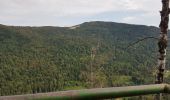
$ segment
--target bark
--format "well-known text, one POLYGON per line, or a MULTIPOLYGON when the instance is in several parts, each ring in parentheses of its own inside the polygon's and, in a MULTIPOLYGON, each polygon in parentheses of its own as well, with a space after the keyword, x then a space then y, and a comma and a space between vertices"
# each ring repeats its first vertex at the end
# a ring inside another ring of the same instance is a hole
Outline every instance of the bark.
POLYGON ((169 15, 170 10, 169 9, 169 0, 162 0, 162 11, 160 11, 161 17, 161 21, 159 26, 160 28, 160 35, 158 43, 159 52, 158 65, 158 71, 157 76, 156 83, 159 84, 163 83, 164 79, 163 81, 165 67, 166 63, 166 50, 168 42, 168 37, 167 35, 168 31, 169 15))
MULTIPOLYGON (((160 28, 160 35, 158 43, 159 52, 158 65, 158 70, 155 83, 158 84, 160 84, 164 82, 164 72, 166 64, 166 51, 168 43, 168 37, 167 35, 168 31, 169 15, 170 11, 169 6, 169 0, 162 0, 162 11, 160 11, 161 17, 161 21, 159 26, 160 28)), ((162 94, 158 94, 155 99, 157 100, 161 100, 162 94)))

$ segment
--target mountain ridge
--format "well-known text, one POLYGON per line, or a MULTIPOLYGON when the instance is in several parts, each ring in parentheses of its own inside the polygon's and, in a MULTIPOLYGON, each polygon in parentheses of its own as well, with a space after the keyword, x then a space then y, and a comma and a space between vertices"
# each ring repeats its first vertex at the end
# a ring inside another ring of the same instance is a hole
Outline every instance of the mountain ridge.
MULTIPOLYGON (((154 27, 150 26, 122 24, 115 23, 111 22, 94 22, 88 23, 89 22, 78 25, 75 29, 70 29, 70 27, 34 27, 6 26, 0 25, 0 76, 1 80, 0 85, 0 95, 5 95, 22 94, 29 93, 50 92, 54 91, 75 89, 104 87, 149 84, 154 82, 154 75, 157 58, 156 56, 157 50, 157 40, 149 40, 143 41, 127 49, 125 49, 129 44, 142 38, 150 36, 157 37, 159 34, 159 28, 154 27)), ((169 81, 170 74, 167 74, 167 79, 168 83, 169 81)), ((166 60, 170 60, 170 56, 169 55, 166 60)))
POLYGON ((36 27, 34 28, 39 27, 58 27, 65 28, 70 27, 79 26, 84 24, 95 23, 107 23, 107 24, 111 23, 114 24, 112 23, 116 24, 120 24, 124 25, 122 24, 127 25, 139 26, 143 26, 154 27, 159 28, 157 26, 147 25, 135 24, 125 23, 117 22, 103 21, 88 21, 90 22, 85 22, 78 24, 70 26, 52 26, 48 25, 42 26, 35 26, 27 25, 29 26, 24 26, 20 25, 22 26, 18 25, 12 25, 0 24, 2 26, 16 27, 36 27))

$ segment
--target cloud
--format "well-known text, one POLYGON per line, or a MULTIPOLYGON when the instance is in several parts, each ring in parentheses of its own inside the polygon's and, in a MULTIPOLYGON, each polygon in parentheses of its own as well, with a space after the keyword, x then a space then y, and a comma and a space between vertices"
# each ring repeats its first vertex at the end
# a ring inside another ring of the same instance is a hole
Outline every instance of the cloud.
MULTIPOLYGON (((139 15, 141 19, 147 17, 145 16, 141 17, 143 16, 141 14, 145 15, 146 13, 148 18, 153 14, 157 14, 156 17, 158 17, 159 16, 158 11, 161 7, 161 1, 159 0, 147 0, 94 0, 23 0, 0 0, 0 23, 4 24, 17 25, 39 25, 37 26, 46 25, 51 25, 55 26, 57 25, 61 26, 65 26, 77 24, 81 23, 84 21, 99 20, 103 20, 104 18, 100 17, 103 14, 109 12, 113 12, 112 16, 106 15, 105 18, 108 18, 109 17, 108 21, 118 21, 123 22, 121 21, 129 22, 130 20, 138 18, 139 15), (121 20, 117 17, 117 19, 111 19, 111 17, 115 18, 114 16, 120 16, 121 20), (121 13, 121 12, 126 12, 123 17, 121 13), (138 15, 132 16, 132 12, 133 12, 138 15), (142 13, 145 12, 145 14, 142 13)), ((142 24, 143 24, 143 22, 139 20, 135 20, 131 22, 142 24)))
POLYGON ((122 23, 123 22, 129 23, 135 20, 137 18, 135 17, 130 16, 129 17, 125 17, 122 19, 122 23))

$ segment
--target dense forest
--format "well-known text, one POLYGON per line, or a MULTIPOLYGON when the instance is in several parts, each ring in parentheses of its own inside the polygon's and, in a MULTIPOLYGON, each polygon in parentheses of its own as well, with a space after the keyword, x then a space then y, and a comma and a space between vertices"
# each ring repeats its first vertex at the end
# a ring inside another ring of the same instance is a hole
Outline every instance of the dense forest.
MULTIPOLYGON (((134 85, 147 84, 154 83, 156 67, 157 63, 157 40, 153 39, 148 39, 144 41, 139 42, 131 47, 127 48, 128 45, 140 39, 151 36, 154 37, 159 37, 159 28, 151 26, 138 25, 134 25, 110 22, 87 22, 85 23, 71 27, 52 27, 48 26, 40 27, 32 27, 10 26, 0 25, 0 95, 11 95, 31 93, 47 92, 63 90, 78 89, 89 88, 104 87, 123 86, 134 85)), ((166 71, 165 76, 167 82, 169 82, 168 78, 170 75, 169 71, 166 71)), ((170 60, 170 56, 167 57, 168 61, 170 60)), ((167 66, 169 66, 170 64, 167 63, 167 66)), ((165 68, 168 70, 169 68, 165 68)))

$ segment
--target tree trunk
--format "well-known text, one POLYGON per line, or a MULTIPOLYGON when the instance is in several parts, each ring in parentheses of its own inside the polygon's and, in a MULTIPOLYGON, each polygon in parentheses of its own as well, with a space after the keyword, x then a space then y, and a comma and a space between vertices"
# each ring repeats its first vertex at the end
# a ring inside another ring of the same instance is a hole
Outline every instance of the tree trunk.
MULTIPOLYGON (((168 37, 167 35, 168 31, 169 15, 170 10, 169 9, 169 0, 162 0, 162 11, 160 11, 161 17, 161 21, 159 26, 160 28, 160 35, 158 43, 159 52, 158 65, 158 70, 155 83, 158 84, 160 84, 164 82, 163 77, 164 77, 164 73, 166 62, 166 50, 168 41, 168 37)), ((160 98, 161 94, 160 93, 160 95, 156 97, 157 99, 155 100, 160 100, 161 96, 160 98)))

